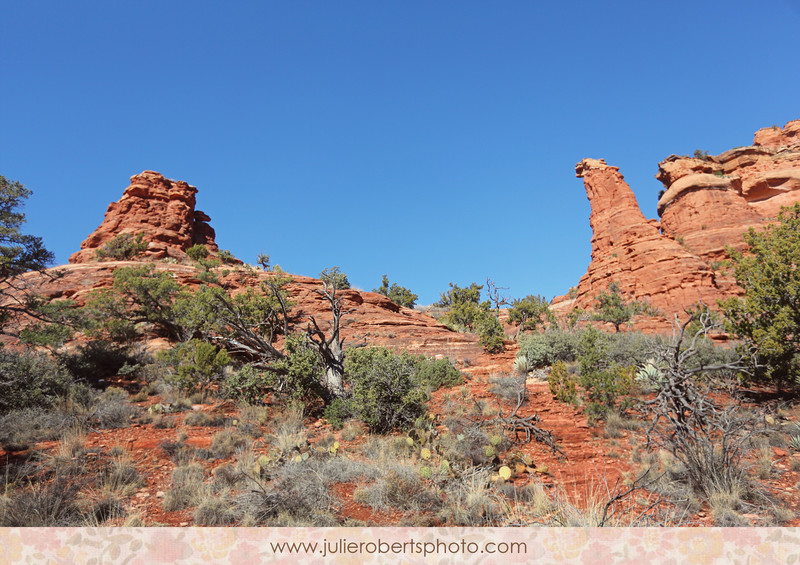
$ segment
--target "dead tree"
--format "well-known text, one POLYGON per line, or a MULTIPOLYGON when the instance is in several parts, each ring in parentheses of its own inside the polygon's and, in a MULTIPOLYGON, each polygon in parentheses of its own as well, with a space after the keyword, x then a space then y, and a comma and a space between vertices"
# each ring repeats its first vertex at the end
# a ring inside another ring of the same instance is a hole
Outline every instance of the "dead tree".
POLYGON ((323 399, 327 402, 333 399, 343 397, 345 393, 344 384, 344 338, 340 338, 340 321, 342 314, 342 299, 336 296, 336 288, 334 283, 323 280, 323 288, 314 290, 329 302, 333 317, 330 327, 330 337, 326 337, 313 315, 306 329, 306 334, 310 342, 314 344, 321 356, 325 367, 325 371, 322 384, 329 398, 323 399))
POLYGON ((510 299, 500 294, 500 290, 508 290, 508 287, 499 287, 494 281, 487 277, 486 286, 488 295, 490 300, 494 305, 498 316, 499 316, 500 308, 511 303, 510 299))
POLYGON ((655 352, 656 356, 641 373, 655 390, 655 397, 641 403, 642 410, 652 416, 651 424, 647 432, 647 446, 665 449, 683 464, 694 487, 710 496, 714 492, 735 488, 736 483, 741 480, 744 472, 740 464, 747 442, 755 432, 759 423, 757 419, 743 411, 731 377, 737 373, 749 373, 752 365, 742 353, 737 360, 707 365, 697 361, 699 342, 717 325, 709 311, 691 312, 689 319, 681 324, 676 320, 672 341, 655 352), (715 399, 714 392, 721 393, 716 398, 730 398, 725 402, 715 399), (688 332, 693 323, 697 328, 688 332), (728 376, 720 380, 719 376, 728 376))

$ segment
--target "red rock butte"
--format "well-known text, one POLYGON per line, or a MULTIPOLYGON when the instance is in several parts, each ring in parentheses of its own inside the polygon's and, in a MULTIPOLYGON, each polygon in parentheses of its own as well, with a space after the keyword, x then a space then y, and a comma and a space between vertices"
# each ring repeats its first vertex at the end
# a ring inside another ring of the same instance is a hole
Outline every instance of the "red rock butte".
POLYGON ((593 309, 597 294, 615 281, 628 299, 647 302, 664 314, 640 322, 637 326, 646 331, 668 330, 675 315, 684 315, 685 309, 701 301, 714 308, 718 299, 741 294, 741 290, 730 276, 720 269, 720 260, 727 258, 726 247, 744 249, 743 235, 751 228, 758 229, 776 219, 781 207, 800 201, 800 120, 794 120, 782 128, 775 126, 757 131, 752 146, 735 148, 716 156, 702 155, 691 157, 672 155, 660 163, 657 178, 666 187, 658 203, 659 220, 644 218, 632 191, 617 168, 596 159, 583 159, 576 167, 576 176, 582 178, 591 207, 590 222, 593 231, 591 261, 586 273, 571 294, 554 298, 553 309, 562 316, 575 307, 593 309))
POLYGON ((120 200, 109 205, 102 224, 81 243, 81 250, 71 255, 69 263, 85 263, 97 260, 97 251, 116 237, 125 234, 134 236, 141 233, 148 247, 141 256, 146 259, 185 258, 185 251, 197 244, 205 245, 212 255, 218 252, 214 231, 208 223, 210 219, 208 215, 195 209, 197 189, 183 181, 170 180, 155 171, 145 171, 132 177, 120 200))

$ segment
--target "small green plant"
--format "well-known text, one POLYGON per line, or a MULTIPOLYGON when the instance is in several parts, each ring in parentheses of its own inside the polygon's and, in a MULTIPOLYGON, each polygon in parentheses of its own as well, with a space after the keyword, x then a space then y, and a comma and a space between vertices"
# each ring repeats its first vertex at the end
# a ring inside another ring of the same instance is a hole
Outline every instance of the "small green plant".
POLYGON ((548 383, 551 394, 558 400, 565 403, 576 404, 578 399, 577 386, 577 378, 569 373, 568 369, 564 361, 557 361, 552 365, 548 379, 548 383))
POLYGON ((520 375, 526 375, 530 372, 532 368, 529 363, 527 356, 523 353, 516 356, 513 367, 514 373, 520 375))
POLYGON ((619 365, 610 359, 609 350, 609 341, 602 332, 594 328, 588 328, 582 336, 580 347, 580 384, 583 389, 587 415, 590 421, 602 418, 608 410, 618 410, 621 414, 629 405, 630 399, 626 397, 633 390, 635 368, 619 365), (617 404, 620 397, 625 397, 621 404, 617 404))
POLYGON ((147 249, 148 243, 143 240, 144 233, 140 232, 135 236, 130 233, 123 233, 116 236, 102 247, 96 250, 96 257, 100 260, 112 259, 115 260, 128 260, 138 255, 147 249))
POLYGON ((220 376, 224 367, 230 363, 230 357, 225 349, 220 349, 214 345, 197 339, 193 339, 188 342, 178 344, 170 350, 159 355, 162 360, 173 365, 175 369, 174 373, 167 378, 168 382, 175 384, 183 390, 191 390, 198 387, 205 387, 220 376))
POLYGON ((382 285, 377 289, 373 289, 373 292, 382 294, 391 300, 397 305, 413 309, 419 296, 415 294, 408 289, 400 286, 396 283, 389 285, 389 280, 387 275, 382 275, 382 285))
POLYGON ((196 262, 202 259, 206 259, 210 253, 205 245, 196 244, 186 250, 187 256, 192 260, 196 262))
POLYGON ((352 413, 349 402, 347 400, 339 398, 340 399, 335 399, 325 407, 324 414, 325 417, 334 430, 339 430, 343 428, 346 421, 352 417, 352 413))
POLYGON ((333 266, 335 267, 325 269, 321 272, 319 277, 322 281, 331 286, 336 290, 342 290, 349 289, 351 286, 346 274, 340 271, 339 266, 333 266))

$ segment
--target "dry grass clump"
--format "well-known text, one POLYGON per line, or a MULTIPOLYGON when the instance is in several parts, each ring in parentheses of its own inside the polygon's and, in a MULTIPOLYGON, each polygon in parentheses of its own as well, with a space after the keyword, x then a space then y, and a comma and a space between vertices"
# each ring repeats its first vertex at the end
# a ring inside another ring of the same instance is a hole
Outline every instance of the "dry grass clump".
POLYGON ((197 507, 194 513, 194 524, 198 526, 222 526, 234 524, 241 518, 234 502, 223 496, 221 497, 208 497, 203 499, 197 507))
POLYGON ((128 456, 124 454, 114 456, 107 466, 103 478, 103 489, 109 491, 116 492, 123 496, 130 496, 140 487, 144 484, 144 480, 128 456))
POLYGON ((350 442, 364 435, 366 432, 364 425, 360 422, 356 420, 349 420, 344 425, 340 433, 340 436, 342 440, 350 442))
POLYGON ((304 445, 307 441, 308 433, 304 426, 304 408, 300 405, 294 404, 288 406, 282 411, 276 414, 272 419, 269 425, 275 446, 281 451, 288 451, 297 446, 304 445))
POLYGON ((185 426, 202 427, 220 427, 225 425, 226 419, 220 415, 213 415, 213 416, 201 411, 195 411, 193 410, 184 417, 183 424, 185 426))
POLYGON ((172 486, 165 493, 162 505, 165 511, 175 511, 199 505, 208 495, 208 489, 205 483, 205 471, 199 463, 190 463, 175 468, 172 474, 172 486))
POLYGON ((253 478, 250 483, 251 487, 237 498, 236 502, 238 510, 246 524, 275 526, 313 526, 320 527, 338 525, 331 512, 334 500, 330 493, 325 480, 309 461, 297 463, 289 463, 277 469, 273 479, 269 484, 253 478))
POLYGON ((235 428, 228 428, 218 433, 213 437, 212 444, 209 451, 215 458, 224 459, 231 456, 237 451, 245 449, 247 445, 247 441, 235 428))
POLYGON ((5 450, 10 452, 23 451, 29 448, 37 442, 57 439, 62 435, 64 430, 76 426, 79 420, 76 414, 62 407, 50 408, 33 407, 12 411, 0 416, 0 445, 5 450))
POLYGON ((500 399, 511 402, 516 402, 520 396, 526 396, 526 375, 514 376, 506 374, 501 374, 490 378, 490 384, 489 391, 500 399))
POLYGON ((99 396, 92 412, 92 419, 99 428, 117 428, 128 427, 133 419, 140 413, 139 407, 132 403, 127 392, 122 389, 114 387, 110 387, 99 396))
POLYGON ((385 470, 385 474, 381 475, 373 484, 358 488, 353 495, 354 500, 380 510, 401 510, 416 513, 424 513, 438 510, 442 504, 441 496, 422 481, 418 468, 409 465, 395 464, 385 470))
POLYGON ((440 509, 438 516, 449 525, 458 526, 493 526, 502 525, 505 521, 506 515, 497 493, 490 487, 489 474, 487 470, 474 468, 469 472, 463 474, 460 480, 451 481, 445 486, 446 504, 440 509))
POLYGON ((32 483, 26 487, 14 490, 0 500, 0 527, 66 527, 86 525, 88 515, 82 508, 80 502, 80 491, 84 484, 65 474, 58 474, 50 482, 32 483))
POLYGON ((606 438, 618 438, 622 437, 624 431, 633 431, 641 428, 647 424, 639 420, 625 417, 614 411, 609 411, 606 415, 604 434, 606 438))

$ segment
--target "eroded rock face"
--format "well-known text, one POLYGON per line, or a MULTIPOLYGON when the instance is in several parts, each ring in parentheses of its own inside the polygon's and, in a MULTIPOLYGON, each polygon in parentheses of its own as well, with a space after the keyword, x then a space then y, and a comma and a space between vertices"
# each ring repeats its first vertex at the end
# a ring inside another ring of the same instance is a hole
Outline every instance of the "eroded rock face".
POLYGON ((660 221, 644 219, 632 192, 617 169, 600 160, 585 159, 576 166, 577 177, 582 177, 591 206, 590 223, 593 229, 591 265, 570 297, 556 297, 553 307, 558 312, 565 313, 573 307, 594 309, 596 295, 614 280, 628 298, 647 301, 665 316, 642 321, 638 327, 656 331, 668 329, 674 314, 685 315, 683 310, 701 300, 715 308, 717 299, 740 294, 741 290, 730 277, 718 270, 719 261, 727 257, 726 246, 742 250, 746 245, 742 237, 750 228, 759 229, 777 217, 781 207, 800 201, 800 119, 779 128, 765 128, 756 133, 753 146, 736 148, 716 156, 684 157, 672 155, 660 163, 657 177, 666 187, 658 203, 660 221))
MULTIPOLYGON (((459 368, 474 374, 487 374, 492 371, 506 370, 514 356, 514 345, 508 341, 509 350, 499 355, 490 355, 484 352, 477 335, 454 332, 427 314, 416 310, 400 307, 381 294, 350 289, 339 292, 345 313, 341 319, 341 334, 345 339, 345 347, 365 343, 369 345, 382 345, 398 351, 404 350, 433 357, 447 357, 459 364, 459 368)), ((55 279, 47 273, 29 272, 18 278, 17 287, 27 289, 48 300, 69 299, 82 306, 92 291, 111 287, 115 269, 142 264, 129 261, 110 261, 74 264, 56 268, 62 275, 55 279)), ((290 331, 303 332, 313 315, 323 331, 328 331, 332 316, 329 303, 316 291, 322 288, 321 280, 295 275, 286 287, 292 301, 290 331)), ((245 271, 245 267, 233 266, 228 275, 220 277, 220 283, 233 295, 251 288, 261 293, 260 282, 273 275, 269 273, 245 271)), ((201 284, 197 268, 191 265, 158 262, 154 264, 156 270, 169 272, 179 284, 194 289, 201 284)), ((149 343, 155 347, 168 347, 168 342, 150 337, 149 343)))
POLYGON ((612 282, 618 283, 621 293, 630 299, 645 301, 662 312, 668 320, 684 306, 700 301, 711 302, 722 296, 716 276, 707 263, 674 240, 661 233, 658 223, 644 217, 632 191, 616 167, 608 166, 603 160, 585 159, 576 165, 576 176, 582 177, 591 206, 590 223, 593 230, 592 247, 592 260, 586 273, 581 279, 572 300, 562 296, 554 302, 554 308, 559 311, 575 307, 594 309, 596 294, 607 289, 612 282))
POLYGON ((211 218, 195 208, 197 189, 185 182, 171 180, 154 171, 145 171, 131 177, 131 184, 124 192, 120 200, 109 205, 103 222, 81 245, 81 250, 70 256, 69 263, 83 263, 96 260, 98 250, 119 235, 128 233, 134 236, 139 233, 143 233, 143 239, 148 245, 141 257, 145 259, 159 259, 170 257, 181 259, 185 257, 185 251, 196 244, 205 245, 213 254, 218 251, 214 231, 208 223, 211 218))

